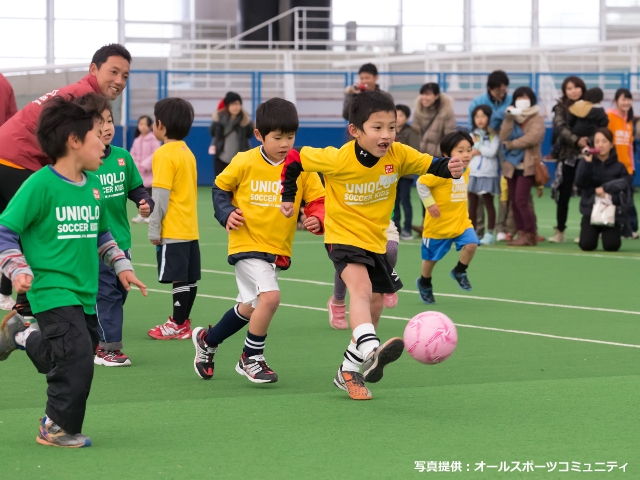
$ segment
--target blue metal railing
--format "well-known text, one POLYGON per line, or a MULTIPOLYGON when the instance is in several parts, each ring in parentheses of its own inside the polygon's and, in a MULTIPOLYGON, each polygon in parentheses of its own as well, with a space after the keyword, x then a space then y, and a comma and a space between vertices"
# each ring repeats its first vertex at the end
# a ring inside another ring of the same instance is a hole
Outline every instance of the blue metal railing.
MULTIPOLYGON (((255 112, 255 107, 263 101, 263 83, 266 77, 277 75, 343 77, 345 87, 355 84, 357 72, 313 71, 260 71, 238 70, 132 70, 130 75, 134 78, 139 75, 155 75, 158 80, 150 82, 156 85, 158 100, 167 97, 171 88, 170 74, 195 77, 205 75, 215 76, 230 75, 246 76, 250 81, 250 92, 251 112, 255 112)), ((607 90, 614 90, 621 87, 632 89, 640 89, 640 73, 620 72, 507 72, 511 80, 510 89, 523 85, 530 86, 538 95, 541 77, 551 77, 555 86, 559 91, 563 80, 568 76, 575 75, 583 79, 588 87, 598 86, 607 90)), ((476 91, 484 89, 487 75, 491 72, 467 72, 399 71, 397 72, 380 72, 379 76, 404 78, 411 77, 419 77, 420 81, 415 84, 420 86, 428 76, 438 83, 443 92, 451 91, 454 85, 457 91, 476 91)), ((136 125, 137 119, 131 117, 131 95, 135 95, 136 87, 130 82, 125 101, 125 115, 127 125, 136 125)), ((415 85, 400 82, 391 86, 392 90, 400 90, 404 87, 411 87, 415 85)))

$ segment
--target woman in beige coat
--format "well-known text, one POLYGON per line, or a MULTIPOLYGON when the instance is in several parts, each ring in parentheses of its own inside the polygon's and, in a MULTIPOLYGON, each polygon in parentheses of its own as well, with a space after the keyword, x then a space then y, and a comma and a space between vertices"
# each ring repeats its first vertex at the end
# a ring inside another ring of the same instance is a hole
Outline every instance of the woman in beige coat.
POLYGON ((456 121, 451 98, 441 92, 437 83, 427 83, 421 87, 419 96, 416 100, 414 108, 414 115, 412 124, 420 130, 421 136, 420 151, 431 155, 437 157, 441 155, 439 144, 444 136, 456 131, 456 121))
POLYGON ((528 87, 520 87, 514 92, 512 105, 506 109, 503 123, 500 132, 500 138, 503 143, 503 152, 504 160, 502 164, 503 175, 508 181, 509 198, 513 211, 514 219, 518 233, 517 238, 508 244, 512 246, 533 246, 537 244, 536 234, 537 230, 535 213, 530 202, 530 192, 535 182, 535 164, 542 161, 541 145, 545 134, 545 127, 543 118, 540 114, 535 93, 528 87))

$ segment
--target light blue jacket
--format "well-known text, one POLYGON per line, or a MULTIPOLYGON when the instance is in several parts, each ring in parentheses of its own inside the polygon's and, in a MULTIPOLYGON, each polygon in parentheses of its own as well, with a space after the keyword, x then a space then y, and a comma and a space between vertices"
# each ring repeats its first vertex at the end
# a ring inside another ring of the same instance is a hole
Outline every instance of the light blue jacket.
POLYGON ((496 132, 499 132, 504 116, 504 112, 508 106, 512 103, 512 96, 509 92, 501 102, 495 102, 490 96, 488 92, 485 92, 472 100, 469 107, 469 126, 473 125, 471 115, 476 106, 481 105, 487 105, 491 107, 493 113, 490 122, 490 128, 496 132), (495 116, 495 113, 498 113, 502 115, 495 116))

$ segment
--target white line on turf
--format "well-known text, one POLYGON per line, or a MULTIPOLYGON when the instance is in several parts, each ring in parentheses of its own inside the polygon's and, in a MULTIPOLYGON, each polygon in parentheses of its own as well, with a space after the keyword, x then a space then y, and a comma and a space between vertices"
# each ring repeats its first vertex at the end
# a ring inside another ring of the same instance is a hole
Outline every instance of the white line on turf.
MULTIPOLYGON (((508 299, 476 296, 471 295, 438 293, 438 296, 445 297, 485 301, 491 301, 505 303, 521 304, 535 306, 557 308, 592 311, 611 313, 635 315, 640 315, 640 311, 634 311, 615 309, 583 306, 559 304, 508 299)), ((279 277, 278 281, 286 281, 298 283, 304 283, 327 286, 333 286, 333 283, 294 278, 279 277)), ((223 275, 235 276, 235 272, 201 269, 202 272, 223 275)), ((150 267, 157 268, 157 265, 152 264, 134 263, 133 266, 150 267)), ((414 290, 402 289, 398 293, 419 294, 414 290)))
MULTIPOLYGON (((589 339, 562 336, 532 332, 508 329, 504 329, 456 323, 456 327, 469 328, 481 330, 500 332, 542 337, 563 340, 614 346, 633 348, 640 348, 640 345, 589 339)), ((281 303, 280 306, 285 307, 316 311, 326 312, 326 308, 315 307, 291 304, 281 303)), ((198 293, 197 296, 199 297, 236 302, 236 298, 212 295, 198 293)), ((408 322, 410 318, 382 315, 381 318, 408 322)), ((171 291, 156 289, 149 289, 148 287, 147 291, 157 293, 172 294, 171 291)))

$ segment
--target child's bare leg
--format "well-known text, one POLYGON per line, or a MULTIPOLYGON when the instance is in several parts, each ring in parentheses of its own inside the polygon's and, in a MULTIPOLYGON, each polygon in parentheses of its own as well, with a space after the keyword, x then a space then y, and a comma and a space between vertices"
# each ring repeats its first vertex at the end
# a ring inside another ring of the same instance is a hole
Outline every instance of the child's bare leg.
POLYGON ((373 293, 372 296, 370 309, 372 322, 377 331, 380 319, 383 309, 383 294, 377 293, 373 293))
POLYGON ((269 325, 278 308, 280 300, 280 292, 276 290, 262 293, 258 296, 258 303, 255 309, 250 305, 240 304, 238 308, 240 314, 249 319, 249 332, 255 335, 262 336, 266 336, 269 325))
POLYGON ((465 265, 468 266, 472 260, 477 250, 477 244, 468 244, 463 247, 460 253, 460 262, 465 265))
POLYGON ((371 310, 372 288, 367 269, 365 265, 352 263, 347 265, 342 272, 341 277, 346 285, 350 295, 349 320, 352 331, 362 324, 368 323, 372 324, 371 310))
POLYGON ((437 262, 433 261, 422 260, 422 277, 427 278, 431 278, 433 270, 437 262))

